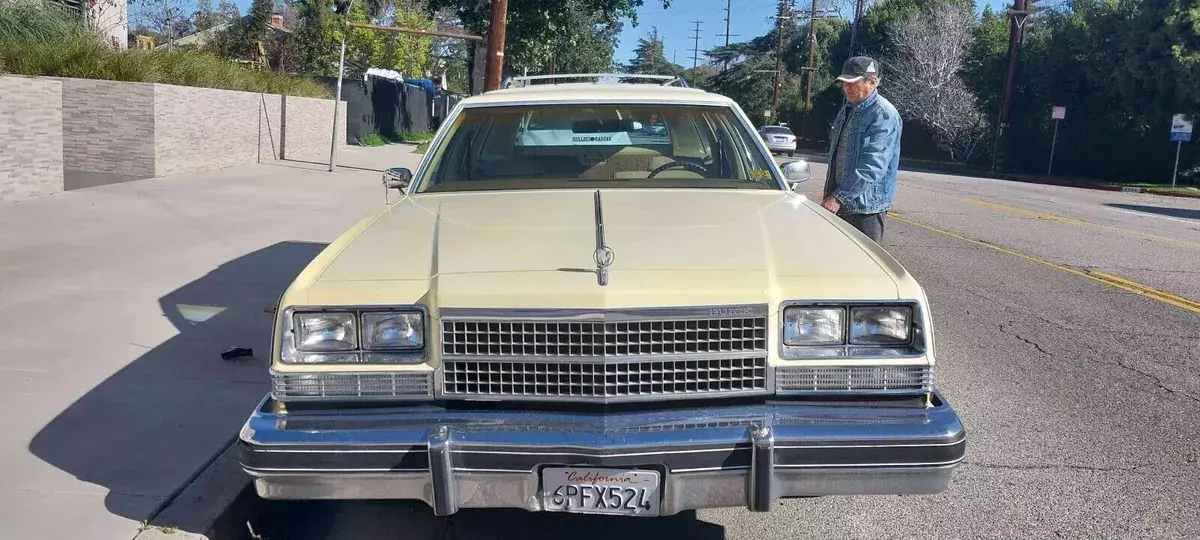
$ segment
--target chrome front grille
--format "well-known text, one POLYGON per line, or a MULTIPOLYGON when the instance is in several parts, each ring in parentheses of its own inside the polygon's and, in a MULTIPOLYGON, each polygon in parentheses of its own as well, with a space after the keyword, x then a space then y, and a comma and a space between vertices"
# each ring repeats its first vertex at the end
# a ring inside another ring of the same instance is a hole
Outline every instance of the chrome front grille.
POLYGON ((719 394, 725 396, 767 393, 769 382, 767 356, 768 322, 766 305, 608 311, 536 310, 493 312, 478 310, 443 310, 440 324, 443 359, 441 389, 445 396, 614 402, 719 394))
POLYGON ((348 398, 359 399, 429 399, 432 394, 432 372, 368 372, 366 373, 275 373, 272 377, 272 394, 275 399, 285 401, 310 400, 324 400, 348 398))
POLYGON ((692 359, 661 359, 615 363, 579 361, 533 361, 515 362, 451 360, 444 363, 444 391, 446 395, 479 396, 503 396, 515 398, 557 398, 616 401, 659 396, 695 396, 711 394, 734 395, 766 391, 767 363, 765 356, 753 357, 732 357, 692 359))
POLYGON ((907 365, 902 366, 804 367, 780 367, 775 370, 775 390, 779 393, 861 392, 895 393, 927 391, 932 388, 932 365, 907 365))
POLYGON ((466 357, 606 357, 619 356, 724 353, 742 353, 766 350, 767 318, 762 316, 671 320, 650 320, 617 322, 595 321, 490 321, 446 320, 442 321, 442 349, 445 356, 466 357))

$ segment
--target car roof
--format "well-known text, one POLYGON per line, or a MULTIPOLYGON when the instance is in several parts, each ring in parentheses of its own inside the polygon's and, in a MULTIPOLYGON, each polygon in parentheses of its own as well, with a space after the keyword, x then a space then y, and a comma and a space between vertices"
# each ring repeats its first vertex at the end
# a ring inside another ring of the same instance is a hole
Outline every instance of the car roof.
POLYGON ((529 86, 509 88, 491 91, 465 99, 461 102, 464 107, 519 104, 524 103, 589 103, 594 104, 607 102, 634 103, 660 103, 710 105, 729 105, 734 102, 730 98, 695 88, 649 84, 609 83, 567 83, 563 84, 534 84, 529 86))

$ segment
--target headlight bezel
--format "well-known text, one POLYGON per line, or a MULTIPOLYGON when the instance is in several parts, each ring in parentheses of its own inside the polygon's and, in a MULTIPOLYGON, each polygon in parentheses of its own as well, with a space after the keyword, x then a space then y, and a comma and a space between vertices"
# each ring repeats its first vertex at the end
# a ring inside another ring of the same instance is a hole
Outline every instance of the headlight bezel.
POLYGON ((282 334, 276 342, 280 347, 279 361, 284 365, 357 365, 366 366, 413 365, 425 363, 429 360, 431 322, 428 309, 421 305, 373 305, 365 306, 349 305, 327 306, 290 306, 283 310, 282 334), (302 349, 298 330, 299 316, 316 313, 351 314, 356 347, 346 350, 312 350, 302 349), (421 347, 370 347, 366 340, 364 315, 377 315, 382 313, 415 313, 421 318, 420 327, 421 347), (342 361, 315 361, 320 356, 342 358, 342 361), (345 361, 351 357, 354 361, 345 361))
POLYGON ((914 299, 895 300, 789 300, 780 304, 778 315, 780 358, 784 360, 848 360, 906 359, 924 356, 928 350, 926 329, 929 325, 928 315, 921 301, 914 299), (789 308, 814 309, 839 308, 843 310, 841 343, 813 345, 790 345, 785 342, 789 308), (910 315, 908 338, 904 343, 874 344, 851 342, 854 309, 865 308, 908 308, 910 315))

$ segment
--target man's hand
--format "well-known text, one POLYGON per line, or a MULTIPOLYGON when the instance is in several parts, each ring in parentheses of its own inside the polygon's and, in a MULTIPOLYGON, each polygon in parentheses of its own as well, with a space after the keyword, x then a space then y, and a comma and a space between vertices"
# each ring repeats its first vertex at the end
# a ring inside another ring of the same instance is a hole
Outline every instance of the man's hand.
POLYGON ((835 197, 829 196, 824 199, 821 206, 830 212, 836 214, 840 208, 841 204, 835 197))

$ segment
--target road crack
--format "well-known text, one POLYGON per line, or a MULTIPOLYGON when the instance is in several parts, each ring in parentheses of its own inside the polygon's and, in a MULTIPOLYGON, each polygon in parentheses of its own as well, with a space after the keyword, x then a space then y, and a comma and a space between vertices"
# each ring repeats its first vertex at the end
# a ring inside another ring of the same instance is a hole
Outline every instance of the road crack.
MULTIPOLYGON (((1200 397, 1195 396, 1185 391, 1177 390, 1166 385, 1161 378, 1152 374, 1127 364, 1118 357, 1116 357, 1113 363, 1118 366, 1126 370, 1137 374, 1153 382, 1155 386, 1169 394, 1180 396, 1196 403, 1200 403, 1200 397)), ((1005 323, 999 323, 998 328, 1001 333, 1012 336, 1018 340, 1033 347, 1038 352, 1047 357, 1053 358, 1057 358, 1059 355, 1049 351, 1043 347, 1037 342, 1023 336, 1019 333, 1015 331, 1010 331, 1010 327, 1015 323, 1011 322, 1005 323)))
POLYGON ((1056 470, 1070 470, 1111 473, 1128 472, 1143 473, 1145 468, 1165 469, 1171 467, 1185 467, 1197 465, 1197 458, 1193 456, 1180 461, 1160 463, 1145 463, 1129 465, 1100 466, 1063 463, 1035 464, 1036 465, 999 463, 964 460, 964 464, 986 469, 995 469, 1021 471, 1056 470))
POLYGON ((1161 378, 1124 363, 1118 359, 1115 362, 1118 366, 1126 370, 1143 376, 1153 381, 1157 387, 1165 391, 1170 394, 1177 395, 1188 399, 1196 403, 1200 403, 1200 398, 1192 395, 1186 392, 1173 389, 1165 385, 1161 378))

